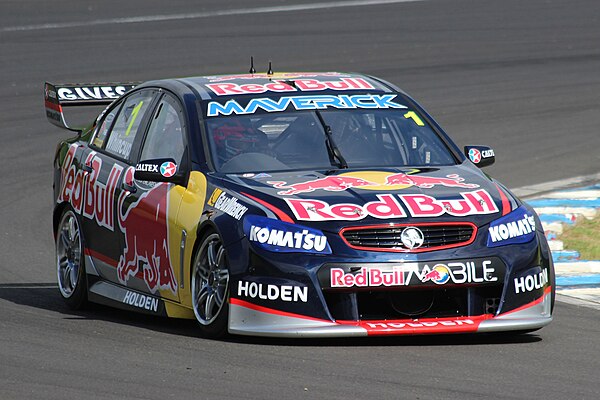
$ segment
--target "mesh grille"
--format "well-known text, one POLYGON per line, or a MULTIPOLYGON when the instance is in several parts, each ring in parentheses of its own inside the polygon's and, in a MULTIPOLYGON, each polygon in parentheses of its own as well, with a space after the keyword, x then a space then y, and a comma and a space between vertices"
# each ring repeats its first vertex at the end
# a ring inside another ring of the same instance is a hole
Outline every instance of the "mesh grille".
POLYGON ((476 230, 475 226, 471 224, 458 223, 456 224, 421 224, 397 226, 372 226, 347 228, 341 231, 342 238, 348 243, 350 247, 363 250, 384 251, 415 252, 428 251, 452 247, 457 247, 466 245, 472 242, 474 238, 476 230), (417 227, 423 234, 424 240, 422 245, 415 249, 411 249, 404 244, 401 239, 401 234, 408 226, 417 227))

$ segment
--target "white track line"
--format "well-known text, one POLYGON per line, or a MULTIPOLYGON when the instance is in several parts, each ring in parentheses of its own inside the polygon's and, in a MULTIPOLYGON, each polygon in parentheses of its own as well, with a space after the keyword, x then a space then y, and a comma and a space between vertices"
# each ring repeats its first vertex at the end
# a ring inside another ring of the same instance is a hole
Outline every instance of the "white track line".
POLYGON ((95 26, 99 25, 122 24, 164 21, 207 18, 212 17, 255 14, 313 10, 331 8, 371 6, 421 1, 425 0, 353 0, 349 1, 338 1, 309 4, 304 4, 238 9, 179 14, 153 15, 93 20, 86 22, 79 21, 77 22, 53 23, 30 25, 25 25, 0 28, 0 33, 5 32, 12 32, 42 30, 95 26))

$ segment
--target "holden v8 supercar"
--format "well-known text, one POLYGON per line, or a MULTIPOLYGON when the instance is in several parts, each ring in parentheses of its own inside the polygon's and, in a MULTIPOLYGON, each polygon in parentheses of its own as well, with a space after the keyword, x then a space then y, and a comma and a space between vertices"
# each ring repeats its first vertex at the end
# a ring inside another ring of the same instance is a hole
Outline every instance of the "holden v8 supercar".
POLYGON ((286 337, 323 337, 512 331, 533 331, 551 323, 554 298, 554 273, 551 255, 538 218, 532 209, 479 169, 494 162, 494 150, 485 146, 466 146, 463 154, 438 125, 413 99, 391 84, 370 76, 340 73, 270 73, 160 80, 145 83, 45 85, 45 109, 50 122, 69 130, 62 109, 71 105, 109 104, 89 127, 77 130, 77 136, 59 143, 54 162, 54 230, 59 291, 69 306, 79 308, 91 301, 149 314, 196 319, 203 334, 216 337, 226 333, 286 337))

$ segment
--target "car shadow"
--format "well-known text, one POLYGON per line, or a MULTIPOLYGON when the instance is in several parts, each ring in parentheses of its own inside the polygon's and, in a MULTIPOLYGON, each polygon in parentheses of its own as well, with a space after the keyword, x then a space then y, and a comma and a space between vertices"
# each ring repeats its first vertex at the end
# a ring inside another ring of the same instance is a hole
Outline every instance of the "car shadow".
POLYGON ((54 312, 60 313, 64 319, 76 319, 106 321, 120 324, 129 325, 154 331, 182 336, 196 337, 200 338, 200 334, 196 326, 196 322, 192 320, 169 318, 142 314, 89 302, 83 310, 71 310, 65 303, 60 295, 56 283, 32 283, 0 284, 0 298, 16 304, 54 312))
MULTIPOLYGON (((122 310, 98 304, 91 303, 83 310, 74 311, 67 307, 60 295, 56 283, 21 283, 17 284, 0 284, 0 298, 21 305, 59 313, 66 319, 78 319, 106 321, 125 325, 129 325, 162 333, 198 338, 202 340, 215 340, 202 337, 195 321, 190 320, 159 317, 122 310)), ((335 347, 405 346, 462 346, 485 345, 522 344, 539 342, 543 339, 535 333, 523 334, 504 332, 505 333, 483 334, 431 335, 417 336, 395 336, 348 338, 276 338, 229 335, 218 341, 243 344, 276 346, 335 347)))
POLYGON ((253 344, 253 345, 286 346, 327 347, 371 347, 394 346, 410 347, 417 346, 461 346, 484 345, 523 344, 539 342, 543 339, 534 333, 522 334, 503 332, 505 333, 467 334, 425 335, 385 336, 358 337, 348 338, 292 338, 294 339, 242 336, 229 336, 223 340, 230 342, 253 344))

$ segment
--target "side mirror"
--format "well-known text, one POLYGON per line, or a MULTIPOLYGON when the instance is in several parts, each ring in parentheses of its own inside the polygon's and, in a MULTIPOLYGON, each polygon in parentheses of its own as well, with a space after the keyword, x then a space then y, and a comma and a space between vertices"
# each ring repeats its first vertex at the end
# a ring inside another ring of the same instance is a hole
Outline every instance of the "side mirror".
POLYGON ((495 162, 495 154, 493 149, 487 146, 464 146, 464 153, 473 164, 480 168, 491 165, 495 162))
POLYGON ((167 182, 185 186, 186 176, 185 172, 180 170, 174 159, 168 158, 163 158, 159 159, 153 159, 140 161, 135 167, 134 178, 137 180, 155 182, 167 182))

